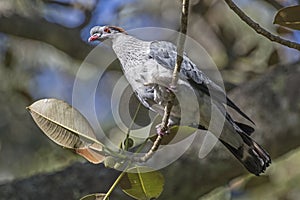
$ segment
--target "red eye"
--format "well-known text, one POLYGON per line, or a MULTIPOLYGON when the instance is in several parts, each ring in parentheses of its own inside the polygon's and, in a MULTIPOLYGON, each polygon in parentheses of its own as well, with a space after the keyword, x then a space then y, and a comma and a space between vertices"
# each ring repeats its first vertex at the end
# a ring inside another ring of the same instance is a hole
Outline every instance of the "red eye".
POLYGON ((107 27, 105 27, 104 30, 104 32, 109 33, 111 33, 110 29, 107 27))

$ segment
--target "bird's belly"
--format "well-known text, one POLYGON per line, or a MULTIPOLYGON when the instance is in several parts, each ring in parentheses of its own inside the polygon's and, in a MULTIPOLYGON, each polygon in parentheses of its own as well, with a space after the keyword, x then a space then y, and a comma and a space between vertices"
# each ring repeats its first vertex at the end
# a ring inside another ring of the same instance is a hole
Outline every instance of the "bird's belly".
MULTIPOLYGON (((147 103, 151 109, 157 112, 161 115, 163 115, 165 107, 169 99, 169 92, 170 84, 172 80, 173 76, 173 71, 167 68, 160 66, 157 62, 150 60, 141 66, 130 67, 130 70, 127 70, 125 75, 127 79, 131 85, 133 89, 140 97, 140 99, 144 99, 147 103)), ((181 124, 185 125, 189 125, 193 124, 197 125, 201 124, 203 126, 207 127, 209 123, 210 119, 211 102, 209 96, 202 94, 201 91, 195 90, 183 77, 179 77, 176 90, 174 93, 176 97, 172 110, 171 115, 171 120, 176 121, 180 121, 181 124)))

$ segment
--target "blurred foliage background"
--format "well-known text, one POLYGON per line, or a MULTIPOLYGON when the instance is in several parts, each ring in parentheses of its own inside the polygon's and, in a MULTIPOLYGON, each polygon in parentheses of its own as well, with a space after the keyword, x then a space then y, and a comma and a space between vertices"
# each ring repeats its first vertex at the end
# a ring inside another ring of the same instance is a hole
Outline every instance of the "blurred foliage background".
MULTIPOLYGON (((72 104, 72 88, 76 73, 81 64, 93 47, 87 43, 90 28, 95 25, 102 25, 107 24, 120 26, 128 30, 136 28, 151 26, 179 30, 180 1, 168 0, 0 0, 0 155, 0 183, 4 184, 12 180, 23 179, 39 173, 52 172, 59 170, 77 161, 84 161, 69 151, 62 149, 48 140, 36 126, 25 108, 37 99, 50 97, 62 99, 72 104)), ((285 64, 299 62, 300 58, 299 52, 270 42, 263 37, 259 36, 240 20, 221 0, 191 0, 191 4, 188 34, 203 46, 213 59, 222 74, 228 91, 261 77, 279 64, 285 64)), ((200 199, 300 199, 300 169, 299 150, 294 150, 277 161, 270 169, 272 176, 271 181, 266 178, 252 180, 253 177, 241 177, 235 180, 228 180, 228 186, 221 186, 200 199)), ((295 41, 300 41, 300 32, 285 29, 272 24, 273 17, 279 8, 299 4, 297 0, 242 0, 236 2, 248 15, 270 31, 274 33, 295 41)), ((101 90, 97 91, 99 114, 99 120, 104 120, 108 129, 113 128, 110 111, 111 82, 118 79, 121 73, 118 62, 114 62, 111 67, 112 72, 107 74, 102 83, 106 86, 101 90)), ((197 53, 191 50, 188 54, 192 57, 197 57, 197 53)), ((113 53, 103 45, 103 51, 113 53)), ((183 173, 195 173, 186 169, 183 173)), ((166 184, 171 184, 169 180, 166 184)))

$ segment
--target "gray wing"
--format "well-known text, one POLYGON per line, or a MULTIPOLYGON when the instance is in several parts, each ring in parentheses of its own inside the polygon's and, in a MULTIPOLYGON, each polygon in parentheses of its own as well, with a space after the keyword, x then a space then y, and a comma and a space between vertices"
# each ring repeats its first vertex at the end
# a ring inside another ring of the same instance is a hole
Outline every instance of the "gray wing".
MULTIPOLYGON (((224 115, 229 123, 234 128, 235 132, 231 132, 230 128, 223 131, 219 139, 232 153, 248 170, 248 171, 257 175, 263 172, 268 167, 271 162, 270 156, 262 147, 248 136, 255 130, 251 127, 241 123, 235 122, 226 111, 225 104, 231 107, 245 118, 253 123, 253 121, 244 113, 226 96, 225 91, 206 76, 185 54, 181 68, 180 77, 186 79, 196 92, 202 93, 210 97, 214 105, 216 105, 224 115)), ((149 57, 155 60, 160 65, 173 71, 176 61, 176 46, 171 43, 162 41, 156 41, 151 43, 149 57)))
MULTIPOLYGON (((184 52, 182 67, 181 68, 180 75, 186 78, 186 79, 195 89, 199 90, 205 94, 209 96, 213 92, 214 99, 220 104, 220 109, 224 110, 225 108, 221 105, 226 104, 231 107, 241 115, 248 120, 254 124, 254 122, 243 112, 226 96, 225 91, 221 87, 216 84, 208 77, 188 58, 184 52)), ((176 57, 177 53, 175 45, 169 42, 163 41, 155 41, 151 43, 149 57, 156 60, 160 65, 169 69, 173 70, 176 62, 176 57)), ((241 125, 240 129, 241 127, 245 132, 250 134, 254 129, 250 127, 241 125)), ((226 117, 229 121, 233 121, 230 116, 226 112, 226 117)))

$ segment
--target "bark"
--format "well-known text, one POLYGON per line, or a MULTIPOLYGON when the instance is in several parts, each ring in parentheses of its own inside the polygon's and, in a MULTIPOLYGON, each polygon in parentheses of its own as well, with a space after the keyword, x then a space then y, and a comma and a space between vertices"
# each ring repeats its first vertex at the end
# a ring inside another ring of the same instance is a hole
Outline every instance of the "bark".
MULTIPOLYGON (((300 146, 300 96, 299 92, 300 78, 300 62, 294 64, 283 66, 277 66, 269 70, 269 72, 258 79, 250 82, 232 91, 229 95, 256 123, 256 131, 252 136, 269 151, 273 160, 293 149, 300 146)), ((101 165, 81 164, 77 163, 59 172, 51 174, 42 174, 31 177, 24 180, 18 180, 7 183, 0 186, 0 196, 4 199, 75 199, 86 194, 96 192, 106 192, 115 179, 117 174, 114 170, 106 169, 101 165)), ((209 154, 205 159, 200 160, 192 156, 185 156, 168 167, 162 170, 165 176, 166 183, 164 191, 160 199, 197 199, 203 194, 216 187, 224 184, 234 177, 239 175, 248 173, 229 152, 219 145, 214 151, 209 154)), ((114 199, 127 199, 118 190, 114 192, 114 199)))

